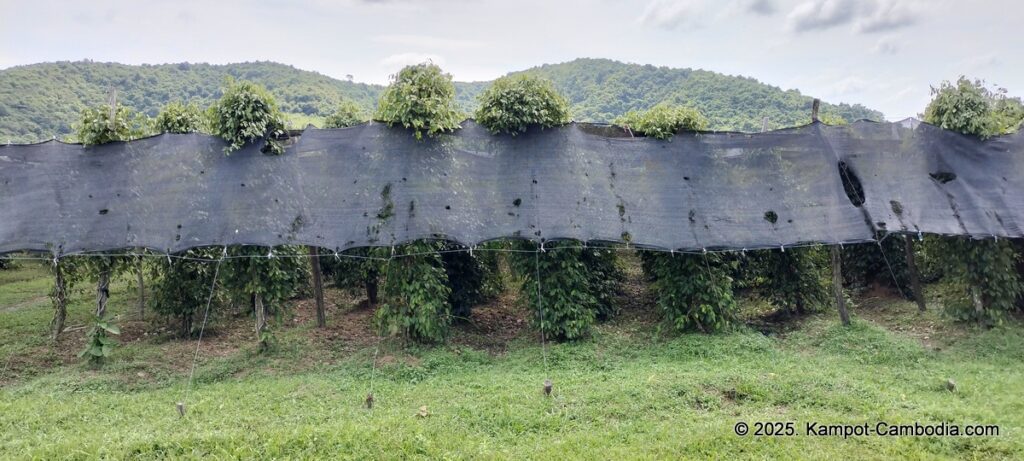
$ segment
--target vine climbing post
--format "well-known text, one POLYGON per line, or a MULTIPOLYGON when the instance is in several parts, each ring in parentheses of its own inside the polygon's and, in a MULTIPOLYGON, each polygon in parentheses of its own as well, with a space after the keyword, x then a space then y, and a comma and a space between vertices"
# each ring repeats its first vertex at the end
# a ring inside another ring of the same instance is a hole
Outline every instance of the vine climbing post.
POLYGON ((111 270, 108 265, 104 265, 100 272, 97 285, 97 302, 96 317, 103 318, 105 314, 109 297, 109 287, 111 274, 111 270))
POLYGON ((308 248, 310 259, 314 293, 316 305, 317 325, 320 328, 325 328, 326 324, 324 300, 322 277, 322 273, 318 248, 314 246, 309 246, 308 248))
POLYGON ((923 312, 926 310, 926 306, 922 289, 918 270, 916 265, 913 239, 910 234, 904 235, 907 270, 909 274, 913 295, 918 306, 919 311, 923 312))
POLYGON ((54 259, 54 285, 53 300, 55 312, 51 324, 52 337, 55 341, 62 332, 63 332, 67 314, 67 297, 66 293, 67 283, 65 279, 63 269, 57 259, 54 259))
POLYGON ((839 245, 833 245, 831 248, 831 257, 833 281, 833 286, 837 308, 838 308, 841 320, 844 326, 850 326, 850 318, 845 303, 842 284, 841 253, 839 245))

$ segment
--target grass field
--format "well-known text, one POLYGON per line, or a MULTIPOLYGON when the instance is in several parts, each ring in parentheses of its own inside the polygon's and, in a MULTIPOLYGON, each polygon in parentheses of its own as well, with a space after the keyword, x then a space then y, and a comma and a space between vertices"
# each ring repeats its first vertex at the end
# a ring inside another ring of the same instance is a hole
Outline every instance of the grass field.
MULTIPOLYGON (((858 297, 853 327, 842 328, 832 311, 779 325, 763 320, 756 300, 743 301, 749 326, 725 335, 659 333, 648 294, 632 285, 623 297, 623 315, 601 326, 585 341, 543 346, 524 322, 526 315, 510 293, 474 312, 474 323, 457 327, 448 345, 407 348, 393 341, 378 342, 369 328, 370 309, 345 292, 329 291, 329 328, 316 330, 309 300, 299 300, 276 324, 277 346, 268 354, 257 354, 250 318, 222 308, 205 333, 191 391, 186 384, 197 342, 175 339, 162 318, 136 319, 135 288, 126 281, 115 282, 111 310, 120 315, 123 345, 101 369, 82 364, 75 355, 83 342, 83 330, 67 331, 56 344, 47 338, 49 278, 44 267, 27 262, 0 275, 0 459, 174 458, 485 459, 815 458, 1024 459, 1024 326, 1019 318, 991 331, 955 324, 932 311, 918 315, 911 303, 879 295, 858 297), (805 423, 874 425, 880 421, 896 424, 998 424, 998 436, 954 437, 805 436, 805 423), (735 423, 795 422, 794 436, 737 436, 735 423), (555 382, 553 396, 545 398, 540 387, 547 376, 555 382), (376 399, 372 410, 365 409, 364 400, 371 387, 376 399), (184 400, 188 415, 180 418, 174 405, 184 400)), ((74 295, 68 323, 72 328, 85 323, 92 308, 89 292, 74 295)))

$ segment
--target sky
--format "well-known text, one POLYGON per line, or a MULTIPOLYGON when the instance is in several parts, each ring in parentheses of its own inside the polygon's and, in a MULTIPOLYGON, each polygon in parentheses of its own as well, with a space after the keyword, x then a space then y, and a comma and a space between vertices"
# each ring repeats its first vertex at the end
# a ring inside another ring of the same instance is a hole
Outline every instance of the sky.
POLYGON ((121 0, 60 1, 46 0, 0 0, 0 68, 50 61, 87 59, 128 63, 276 61, 342 79, 351 76, 356 82, 383 83, 404 65, 431 60, 462 81, 489 80, 509 72, 583 57, 608 58, 627 62, 707 70, 748 77, 833 102, 859 103, 882 112, 892 121, 922 112, 929 99, 931 86, 966 75, 1009 90, 1015 97, 1024 94, 1024 65, 1021 29, 1024 24, 1024 3, 1017 0, 473 0, 181 0, 167 1, 121 0))

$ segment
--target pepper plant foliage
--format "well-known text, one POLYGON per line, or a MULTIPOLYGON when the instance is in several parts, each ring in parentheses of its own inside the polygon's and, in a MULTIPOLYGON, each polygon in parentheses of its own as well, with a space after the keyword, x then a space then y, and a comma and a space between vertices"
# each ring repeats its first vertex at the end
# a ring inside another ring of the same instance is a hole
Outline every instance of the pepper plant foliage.
POLYGON ((753 286, 774 306, 789 315, 803 314, 823 309, 831 303, 831 270, 828 251, 818 247, 806 247, 781 250, 761 250, 748 253, 748 262, 755 267, 754 273, 759 275, 758 280, 753 286))
POLYGON ((387 334, 426 343, 443 341, 447 336, 451 322, 451 306, 449 302, 450 288, 439 250, 441 243, 419 241, 400 246, 395 258, 387 262, 385 267, 384 300, 375 315, 377 325, 382 334, 387 334))
POLYGON ((550 81, 526 74, 501 77, 479 96, 480 105, 475 114, 475 120, 495 134, 506 133, 513 135, 526 131, 529 126, 538 126, 547 128, 564 124, 570 122, 570 111, 569 104, 554 88, 550 81))
POLYGON ((154 122, 155 128, 157 132, 166 133, 192 133, 202 131, 204 124, 204 115, 197 105, 193 104, 184 104, 180 102, 172 102, 165 106, 157 116, 154 122))
POLYGON ((128 141, 149 135, 151 131, 151 122, 144 114, 140 114, 124 106, 116 106, 112 111, 110 106, 99 106, 82 110, 80 121, 76 127, 78 141, 87 146, 98 145, 116 141, 128 141))
POLYGON ((221 249, 203 248, 194 248, 181 254, 182 258, 172 258, 167 261, 157 260, 150 265, 151 276, 154 281, 150 286, 151 294, 151 306, 155 312, 176 319, 179 323, 179 332, 182 337, 191 337, 196 313, 201 313, 213 295, 210 290, 217 290, 213 285, 213 279, 217 269, 217 260, 221 255, 221 249))
POLYGON ((692 108, 664 103, 661 103, 645 111, 630 111, 615 120, 615 124, 629 129, 639 134, 660 139, 669 139, 681 130, 696 131, 707 129, 709 121, 697 110, 692 108))
POLYGON ((652 285, 657 297, 657 306, 664 320, 677 331, 698 330, 702 332, 713 332, 725 330, 736 322, 736 304, 733 292, 733 280, 731 274, 735 267, 736 262, 715 254, 675 254, 660 252, 643 252, 642 256, 645 260, 643 266, 649 277, 653 279, 652 285))
POLYGON ((526 242, 515 242, 515 247, 521 251, 511 254, 510 261, 516 273, 522 277, 521 298, 527 300, 534 313, 534 325, 549 337, 561 340, 574 340, 585 336, 599 316, 606 317, 612 314, 611 299, 618 285, 614 281, 618 275, 611 275, 615 265, 607 266, 607 259, 596 265, 593 260, 609 257, 594 253, 607 250, 585 248, 578 242, 565 241, 553 244, 551 248, 539 253, 529 251, 538 249, 534 244, 526 242), (612 277, 611 282, 604 277, 612 277))
POLYGON ((324 128, 342 128, 354 126, 369 120, 363 109, 356 103, 348 99, 343 99, 334 112, 326 117, 324 123, 324 128))
POLYGON ((1017 303, 1024 292, 1024 286, 1016 269, 1018 256, 1010 240, 973 240, 963 237, 942 237, 929 241, 929 250, 941 253, 944 264, 944 279, 947 283, 943 290, 943 306, 947 314, 956 319, 964 321, 973 321, 988 325, 1001 324, 1006 314, 1018 308, 1017 303))
MULTIPOLYGON (((952 289, 944 305, 947 312, 957 319, 978 321, 984 323, 1000 322, 1005 311, 1012 310, 1022 291, 1020 276, 1015 267, 1019 256, 1008 241, 974 240, 956 237, 940 237, 929 240, 927 251, 941 261, 944 271, 944 278, 952 289)), ((925 111, 925 121, 943 128, 985 138, 1008 132, 1019 127, 1024 113, 1020 100, 1006 98, 1004 90, 991 91, 980 81, 972 81, 962 77, 956 83, 944 82, 937 88, 932 89, 933 98, 925 111)))
POLYGON ((932 89, 932 99, 924 113, 925 121, 942 128, 984 138, 1012 132, 1020 128, 1024 115, 1024 105, 1019 98, 1007 98, 1005 89, 989 90, 981 80, 972 81, 962 76, 954 83, 947 81, 932 89))
POLYGON ((247 81, 228 80, 227 85, 223 90, 223 95, 207 111, 208 121, 213 134, 222 138, 229 143, 224 153, 230 153, 242 148, 247 143, 262 140, 266 143, 263 148, 263 153, 282 154, 284 150, 283 146, 275 138, 284 134, 285 126, 284 118, 273 97, 263 86, 247 81))
POLYGON ((458 129, 464 115, 458 110, 455 98, 455 88, 450 74, 445 73, 436 65, 428 62, 405 67, 392 77, 392 82, 381 95, 374 119, 392 125, 397 124, 412 130, 417 139, 421 139, 424 134, 431 136, 444 132, 449 132, 458 129))
POLYGON ((286 246, 271 248, 255 246, 237 246, 228 248, 228 257, 222 265, 220 277, 223 281, 223 285, 235 299, 243 300, 251 305, 255 296, 260 296, 268 313, 279 313, 286 300, 295 296, 302 288, 307 286, 309 267, 306 263, 304 247, 286 246))

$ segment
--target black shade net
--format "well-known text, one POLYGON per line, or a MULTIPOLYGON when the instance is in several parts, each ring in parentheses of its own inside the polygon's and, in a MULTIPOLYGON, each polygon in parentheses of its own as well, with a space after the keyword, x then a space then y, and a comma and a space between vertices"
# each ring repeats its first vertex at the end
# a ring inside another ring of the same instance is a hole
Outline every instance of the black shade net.
POLYGON ((55 142, 0 147, 0 252, 35 250, 63 254, 140 247, 171 253, 198 246, 244 244, 268 246, 302 244, 337 250, 365 246, 388 246, 423 238, 448 239, 469 246, 497 238, 626 242, 638 246, 681 251, 764 248, 808 244, 870 241, 889 232, 1021 237, 1024 214, 1024 136, 1017 134, 983 141, 922 124, 912 129, 898 124, 863 122, 837 127, 818 124, 764 133, 680 133, 669 141, 630 137, 617 128, 576 124, 514 136, 493 135, 469 120, 457 133, 416 141, 409 131, 374 123, 338 130, 308 129, 279 156, 264 155, 257 144, 225 156, 223 140, 201 134, 169 135, 89 147, 55 142))

